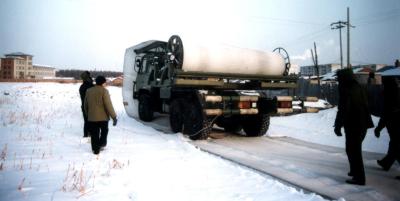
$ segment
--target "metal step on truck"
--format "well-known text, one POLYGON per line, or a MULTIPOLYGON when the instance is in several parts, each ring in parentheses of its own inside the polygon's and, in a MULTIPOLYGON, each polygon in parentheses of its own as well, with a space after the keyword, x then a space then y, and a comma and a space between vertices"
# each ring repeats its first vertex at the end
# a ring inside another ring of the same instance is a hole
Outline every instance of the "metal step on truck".
POLYGON ((254 53, 249 50, 234 50, 223 48, 216 53, 201 47, 198 52, 192 48, 184 46, 180 37, 174 34, 168 41, 147 41, 126 49, 124 64, 123 100, 127 114, 133 117, 137 115, 142 121, 148 122, 153 120, 155 112, 169 114, 170 127, 173 133, 181 132, 193 140, 206 139, 209 135, 214 124, 228 132, 238 132, 243 129, 245 135, 250 137, 263 135, 268 131, 271 115, 284 114, 299 112, 318 112, 312 108, 303 108, 304 101, 317 101, 317 98, 297 98, 290 96, 273 96, 271 91, 280 90, 289 90, 297 88, 297 76, 288 75, 290 64, 289 54, 282 48, 276 48, 273 56, 279 55, 283 65, 279 75, 268 75, 268 73, 262 73, 264 69, 253 70, 252 65, 259 65, 263 69, 263 54, 258 51, 254 53), (216 62, 215 54, 224 59, 216 62), (214 69, 225 64, 224 68, 214 69), (252 61, 246 61, 247 56, 252 61), (247 68, 244 72, 242 66, 247 68), (297 100, 297 105, 292 104, 297 100), (203 66, 205 70, 201 70, 203 66))

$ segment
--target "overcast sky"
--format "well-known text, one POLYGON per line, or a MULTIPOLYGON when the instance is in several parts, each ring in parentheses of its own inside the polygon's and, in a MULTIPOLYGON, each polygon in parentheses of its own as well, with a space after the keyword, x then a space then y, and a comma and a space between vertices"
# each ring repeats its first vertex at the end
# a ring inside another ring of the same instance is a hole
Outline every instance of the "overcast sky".
MULTIPOLYGON (((346 20, 346 8, 350 7, 351 21, 355 28, 351 30, 351 63, 356 64, 369 64, 374 63, 393 64, 395 59, 400 58, 400 0, 274 0, 201 0, 195 1, 185 0, 25 0, 1 0, 0 9, 0 55, 15 52, 22 52, 35 55, 32 61, 36 64, 49 65, 61 69, 115 70, 122 71, 124 53, 126 48, 147 40, 155 39, 167 41, 170 36, 176 34, 189 38, 218 42, 240 47, 270 51, 279 46, 284 47, 289 53, 293 63, 301 65, 311 65, 310 49, 316 41, 319 54, 319 63, 339 63, 339 31, 330 29, 330 24, 339 20, 346 20)), ((346 46, 346 32, 343 28, 343 45, 346 46)))

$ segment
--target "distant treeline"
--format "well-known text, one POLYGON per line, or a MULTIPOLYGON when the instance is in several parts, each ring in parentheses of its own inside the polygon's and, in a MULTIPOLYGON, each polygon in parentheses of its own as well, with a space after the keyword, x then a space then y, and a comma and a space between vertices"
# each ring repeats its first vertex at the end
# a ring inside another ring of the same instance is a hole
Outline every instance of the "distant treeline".
MULTIPOLYGON (((83 70, 58 70, 56 73, 56 77, 72 77, 75 79, 80 79, 80 75, 85 71, 83 70)), ((96 76, 101 75, 107 77, 115 77, 122 76, 123 73, 122 72, 110 71, 89 71, 91 75, 91 77, 95 78, 96 76)))

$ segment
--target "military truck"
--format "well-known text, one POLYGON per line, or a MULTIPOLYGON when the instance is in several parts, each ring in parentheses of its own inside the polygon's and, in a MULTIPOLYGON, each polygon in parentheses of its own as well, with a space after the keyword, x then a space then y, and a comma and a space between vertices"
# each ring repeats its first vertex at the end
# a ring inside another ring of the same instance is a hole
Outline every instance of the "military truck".
MULTIPOLYGON (((306 111, 299 105, 300 109, 294 108, 292 103, 295 98, 288 96, 271 96, 269 92, 274 90, 293 89, 297 87, 297 77, 288 75, 290 64, 289 54, 282 48, 277 48, 274 52, 280 52, 284 61, 284 72, 280 75, 243 74, 226 72, 222 73, 198 71, 185 71, 182 67, 184 58, 184 46, 180 37, 174 34, 168 41, 147 41, 127 49, 125 54, 123 91, 125 108, 128 114, 132 116, 137 111, 139 119, 146 122, 152 121, 155 113, 169 114, 169 121, 172 132, 181 132, 194 140, 201 139, 206 139, 209 135, 214 124, 228 132, 238 132, 242 130, 246 136, 262 136, 268 131, 270 120, 270 115, 290 113, 297 111, 306 111), (134 105, 137 100, 138 104, 134 105)), ((309 102, 316 99, 308 99, 309 102)))

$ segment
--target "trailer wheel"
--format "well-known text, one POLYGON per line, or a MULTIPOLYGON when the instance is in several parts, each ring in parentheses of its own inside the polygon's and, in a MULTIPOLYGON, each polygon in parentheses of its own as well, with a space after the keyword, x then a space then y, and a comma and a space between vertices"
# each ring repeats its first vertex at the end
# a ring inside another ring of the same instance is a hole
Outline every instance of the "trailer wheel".
POLYGON ((139 118, 144 121, 148 122, 153 120, 153 110, 151 102, 151 98, 150 95, 146 94, 141 94, 139 97, 139 104, 138 106, 139 118))
POLYGON ((242 116, 242 122, 241 122, 243 129, 246 134, 246 136, 250 137, 263 136, 267 131, 269 127, 270 121, 270 119, 268 115, 245 115, 247 116, 242 116))
POLYGON ((203 139, 207 139, 208 136, 211 131, 211 127, 210 122, 203 114, 200 104, 198 104, 191 102, 184 102, 184 108, 185 108, 183 124, 184 124, 183 129, 183 133, 188 135, 190 139, 194 140, 203 139))
POLYGON ((173 133, 182 132, 183 126, 183 108, 182 103, 183 105, 183 99, 175 99, 171 102, 170 107, 170 117, 169 115, 170 121, 170 126, 173 133))

